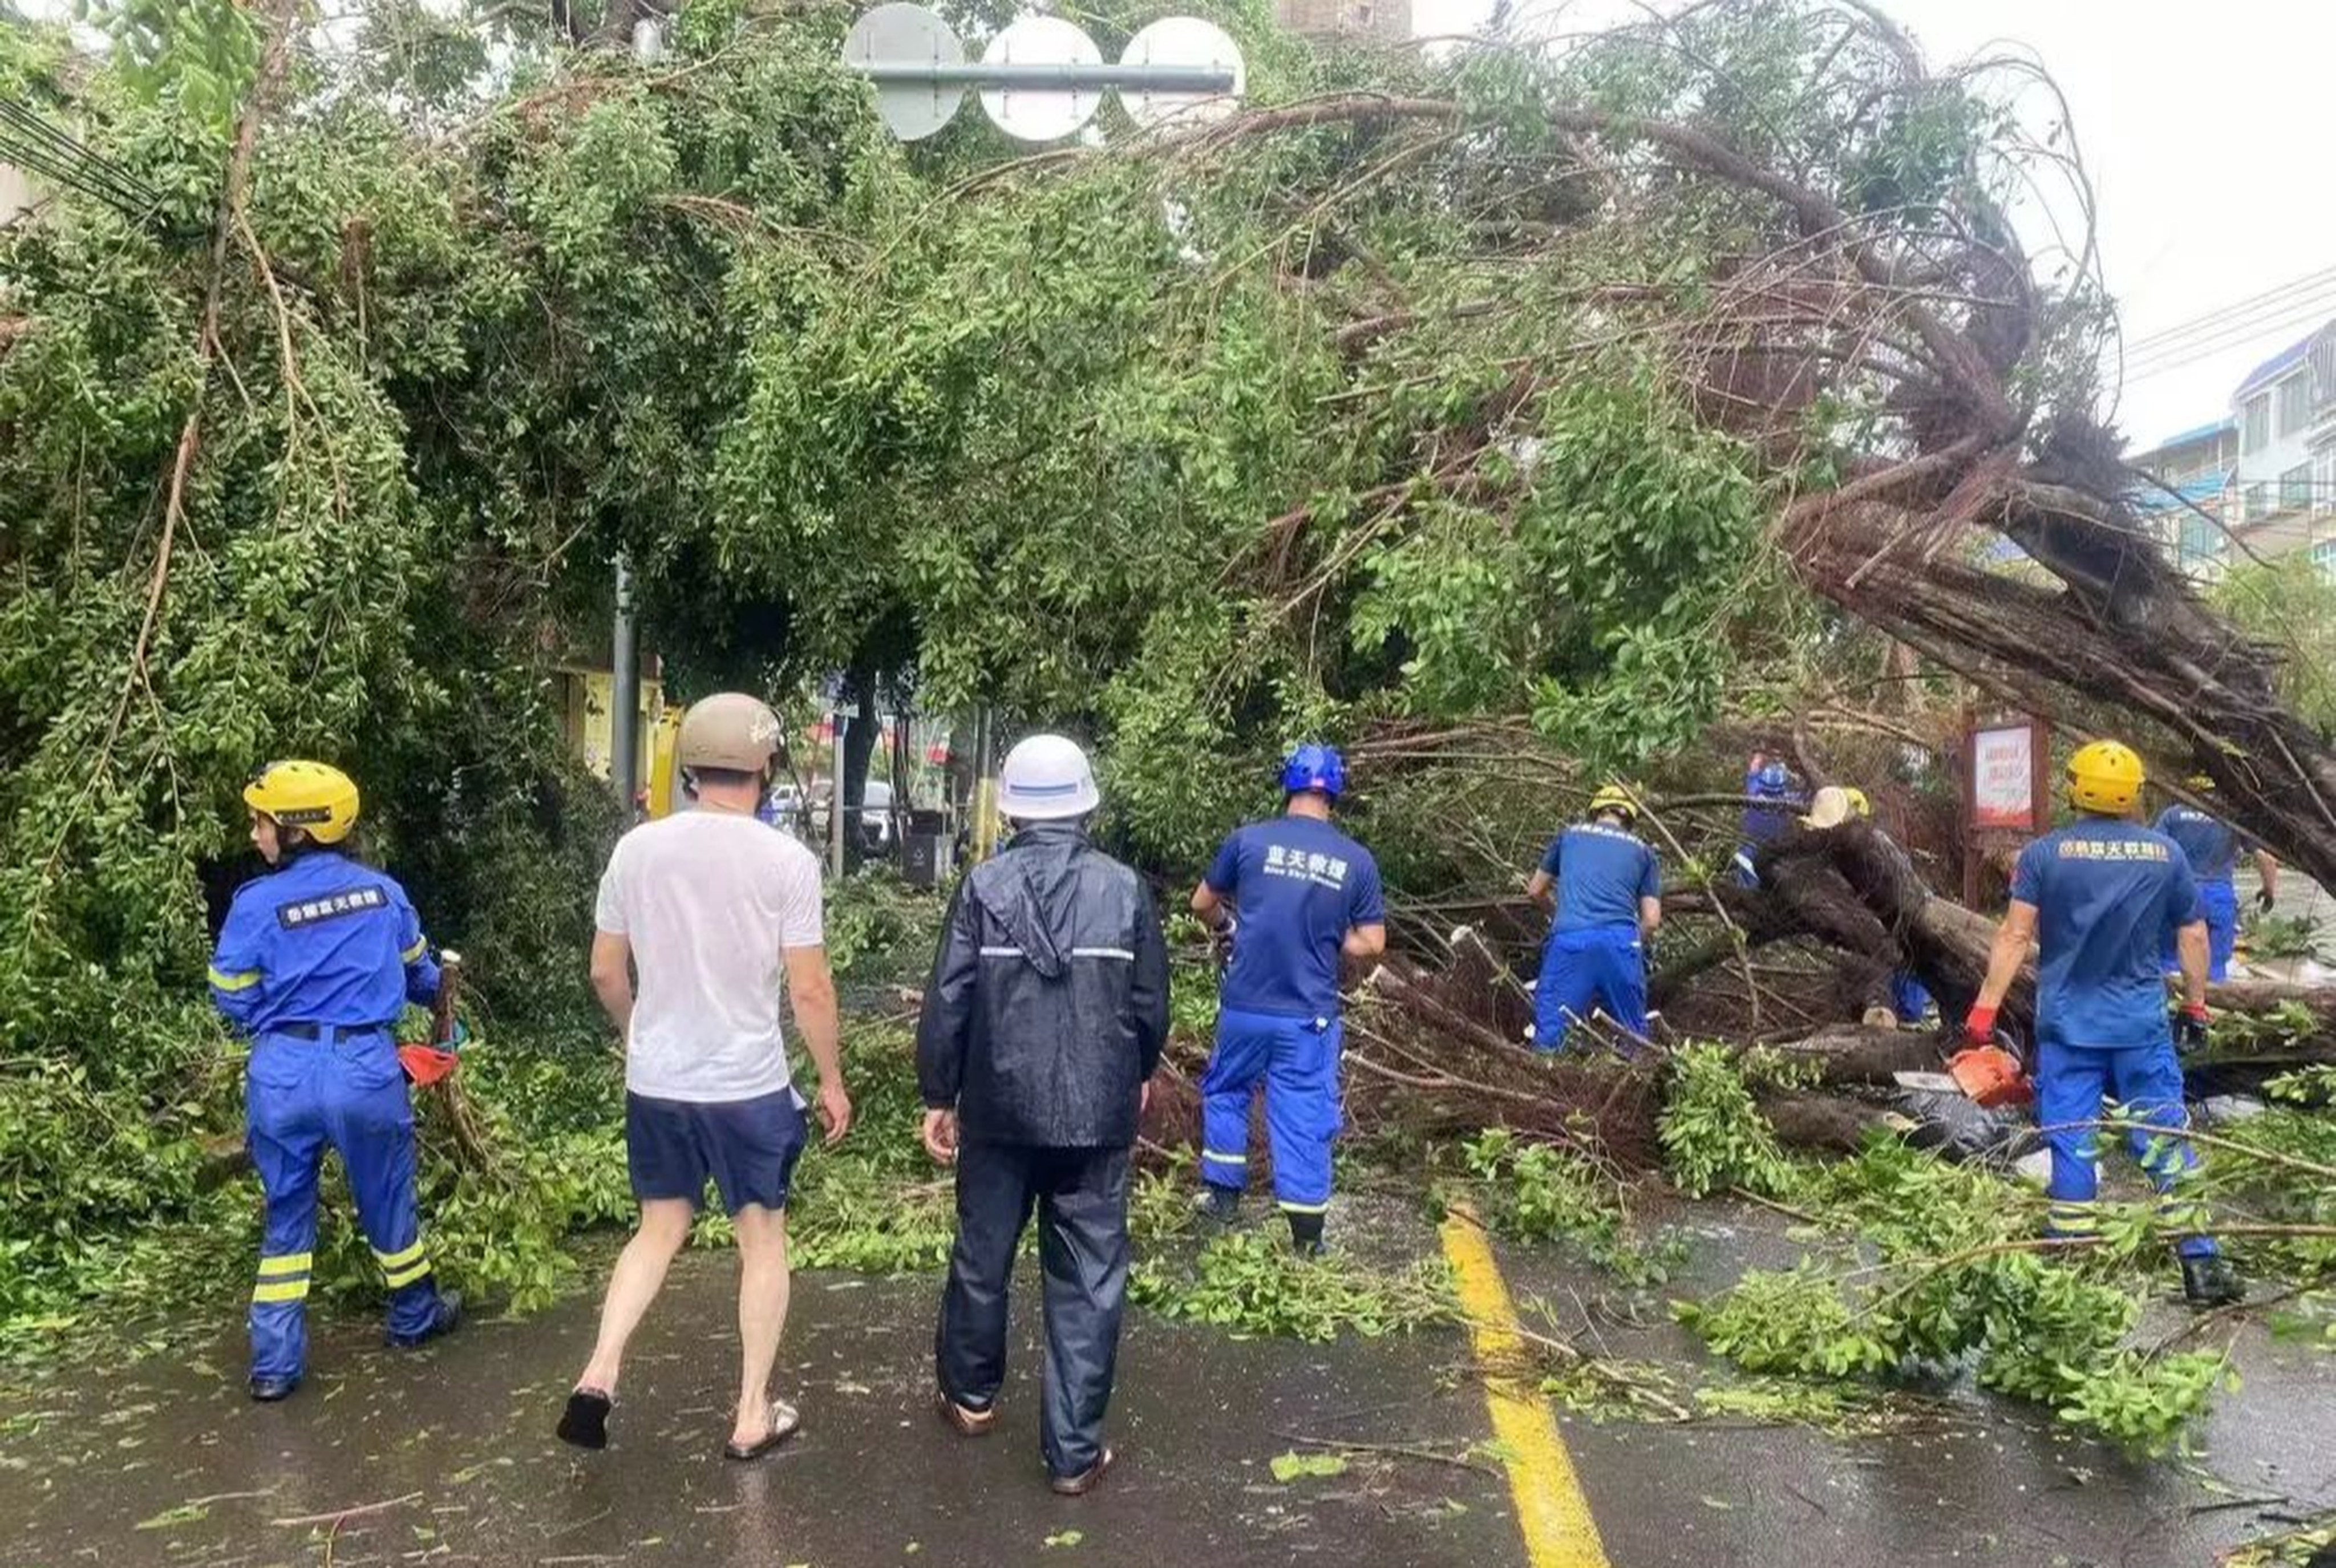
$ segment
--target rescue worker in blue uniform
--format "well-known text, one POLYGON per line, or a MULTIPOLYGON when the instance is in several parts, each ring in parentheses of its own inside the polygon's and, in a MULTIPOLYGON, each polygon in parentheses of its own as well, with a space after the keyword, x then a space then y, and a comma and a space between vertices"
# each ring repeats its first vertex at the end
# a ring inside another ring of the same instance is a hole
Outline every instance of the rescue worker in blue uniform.
POLYGON ((1753 857, 1758 848, 1785 833, 1795 813, 1791 774, 1784 763, 1755 752, 1749 760, 1744 792, 1749 802, 1742 816, 1742 840, 1732 860, 1732 869, 1738 883, 1748 888, 1759 885, 1753 857))
POLYGON ((1648 1030, 1645 944, 1660 924, 1660 873, 1656 855, 1633 832, 1637 810, 1633 797, 1619 784, 1608 783, 1592 795, 1586 822, 1568 827, 1551 843, 1526 887, 1536 906, 1555 911, 1535 990, 1534 1045, 1544 1053, 1561 1049, 1571 1025, 1586 1020, 1597 1006, 1630 1035, 1643 1039, 1648 1030))
POLYGON ((388 1342, 414 1347, 453 1330, 460 1320, 460 1296, 438 1290, 418 1223, 413 1110, 391 1027, 406 1002, 434 1002, 442 979, 411 903, 394 879, 348 856, 343 847, 359 814, 358 787, 341 770, 308 760, 270 763, 244 791, 254 844, 273 870, 238 889, 221 929, 208 978, 215 1003, 251 1045, 248 1071, 248 1144, 267 1199, 265 1231, 248 1319, 252 1348, 250 1396, 264 1402, 287 1398, 306 1373, 306 1310, 316 1233, 318 1170, 327 1144, 341 1154, 362 1226, 390 1289, 388 1342))
POLYGON ((1262 1079, 1276 1198, 1300 1252, 1319 1252, 1332 1183, 1331 1148, 1341 1121, 1338 1068, 1342 1039, 1338 984, 1341 956, 1367 963, 1385 950, 1385 912, 1379 872, 1368 851, 1332 825, 1330 813, 1346 784, 1343 758, 1329 745, 1297 746, 1284 764, 1285 815, 1244 825, 1226 839, 1192 899, 1192 910, 1212 930, 1238 926, 1221 992, 1216 1048, 1199 1085, 1203 1103, 1202 1213, 1223 1223, 1232 1220, 1246 1183, 1250 1108, 1254 1089, 1262 1079))
POLYGON ((2242 1284, 2204 1226, 2204 1208, 2185 1191, 2200 1161, 2193 1145, 2177 1135, 2187 1127, 2175 1029, 2170 1028, 2159 956, 2166 938, 2177 934, 2185 998, 2176 1025, 2185 1047, 2205 1043, 2206 934, 2192 869, 2174 840, 2128 820, 2145 783, 2142 761, 2129 747, 2102 740, 2079 749, 2068 765, 2068 799, 2079 819, 2028 844, 2016 863, 2009 912, 1996 934, 1987 977, 1965 1022, 1973 1045, 1991 1042, 1999 1007, 2026 958, 2032 935, 2039 952, 2035 1066, 2039 1120, 2050 1154, 2048 1236, 2081 1237, 2098 1233, 2098 1122, 2112 1096, 2134 1121, 2132 1149, 2161 1195, 2161 1219, 2176 1231, 2185 1298, 2201 1308, 2241 1300, 2242 1284))
MULTIPOLYGON (((2159 814, 2155 830, 2173 839, 2184 851, 2197 882, 2208 934, 2210 981, 2227 980, 2240 920, 2234 874, 2240 850, 2237 833, 2228 823, 2205 812, 2177 801, 2159 814)), ((2256 901, 2259 911, 2268 914, 2275 904, 2278 862, 2268 852, 2257 850, 2255 859, 2262 884, 2256 901)), ((2210 794, 2215 786, 2211 777, 2198 774, 2185 781, 2195 794, 2210 794)), ((2166 974, 2178 973, 2178 955, 2170 942, 2163 955, 2166 974)))

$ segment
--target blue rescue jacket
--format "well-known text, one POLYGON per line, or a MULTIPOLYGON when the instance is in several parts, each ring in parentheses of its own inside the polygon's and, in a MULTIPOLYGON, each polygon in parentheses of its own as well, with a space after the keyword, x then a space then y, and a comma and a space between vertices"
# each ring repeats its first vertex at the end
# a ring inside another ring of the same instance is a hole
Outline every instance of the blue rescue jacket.
POLYGON ((437 998, 442 978, 408 897, 394 878, 331 850, 312 850, 238 890, 219 935, 208 976, 213 1000, 239 1032, 257 1037, 294 1023, 340 1027, 392 1026, 407 1000, 426 1006, 437 998))

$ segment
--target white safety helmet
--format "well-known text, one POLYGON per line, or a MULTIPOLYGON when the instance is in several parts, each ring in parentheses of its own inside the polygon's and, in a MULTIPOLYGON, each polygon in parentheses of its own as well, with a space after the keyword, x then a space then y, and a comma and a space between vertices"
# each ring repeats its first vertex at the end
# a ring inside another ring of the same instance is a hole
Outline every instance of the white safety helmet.
POLYGON ((1004 760, 999 777, 999 810, 1008 820, 1042 821, 1084 816, 1096 810, 1101 801, 1087 755, 1076 743, 1060 735, 1042 734, 1027 737, 1014 746, 1004 760))
POLYGON ((1812 798, 1809 812, 1799 819, 1803 825, 1814 830, 1828 830, 1836 827, 1856 816, 1854 803, 1848 790, 1841 786, 1826 785, 1817 790, 1812 798))

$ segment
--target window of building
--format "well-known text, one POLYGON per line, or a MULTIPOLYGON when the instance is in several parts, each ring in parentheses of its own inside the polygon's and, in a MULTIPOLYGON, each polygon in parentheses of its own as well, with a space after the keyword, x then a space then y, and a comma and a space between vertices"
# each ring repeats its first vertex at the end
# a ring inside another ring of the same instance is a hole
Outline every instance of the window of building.
POLYGON ((2297 374, 2280 383, 2276 388, 2277 404, 2277 434, 2283 437, 2301 432, 2309 424, 2311 375, 2306 372, 2297 374))
POLYGON ((2268 392, 2248 400, 2244 408, 2244 427, 2243 448, 2248 453, 2258 452, 2270 443, 2271 395, 2268 392))
POLYGON ((2309 462, 2286 469, 2279 477, 2278 504, 2281 511, 2303 510, 2309 508, 2312 493, 2312 470, 2309 462))
POLYGON ((2195 512, 2187 512, 2183 516, 2179 548, 2180 559, 2184 561, 2215 559, 2221 555, 2225 542, 2224 532, 2213 518, 2201 516, 2195 512))
POLYGON ((2269 486, 2262 482, 2244 485, 2241 492, 2242 503, 2242 521, 2250 522, 2259 520, 2269 513, 2269 486))

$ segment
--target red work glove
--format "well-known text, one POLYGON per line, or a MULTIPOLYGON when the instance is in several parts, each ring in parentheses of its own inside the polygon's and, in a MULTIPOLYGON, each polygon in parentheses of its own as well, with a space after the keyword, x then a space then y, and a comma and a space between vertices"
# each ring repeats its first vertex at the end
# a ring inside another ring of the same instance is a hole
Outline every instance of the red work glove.
POLYGON ((1992 1042, 1999 1010, 1996 1007, 1985 1006, 1975 1003, 1968 1012, 1964 1027, 1965 1037, 1973 1046, 1983 1046, 1992 1042))

